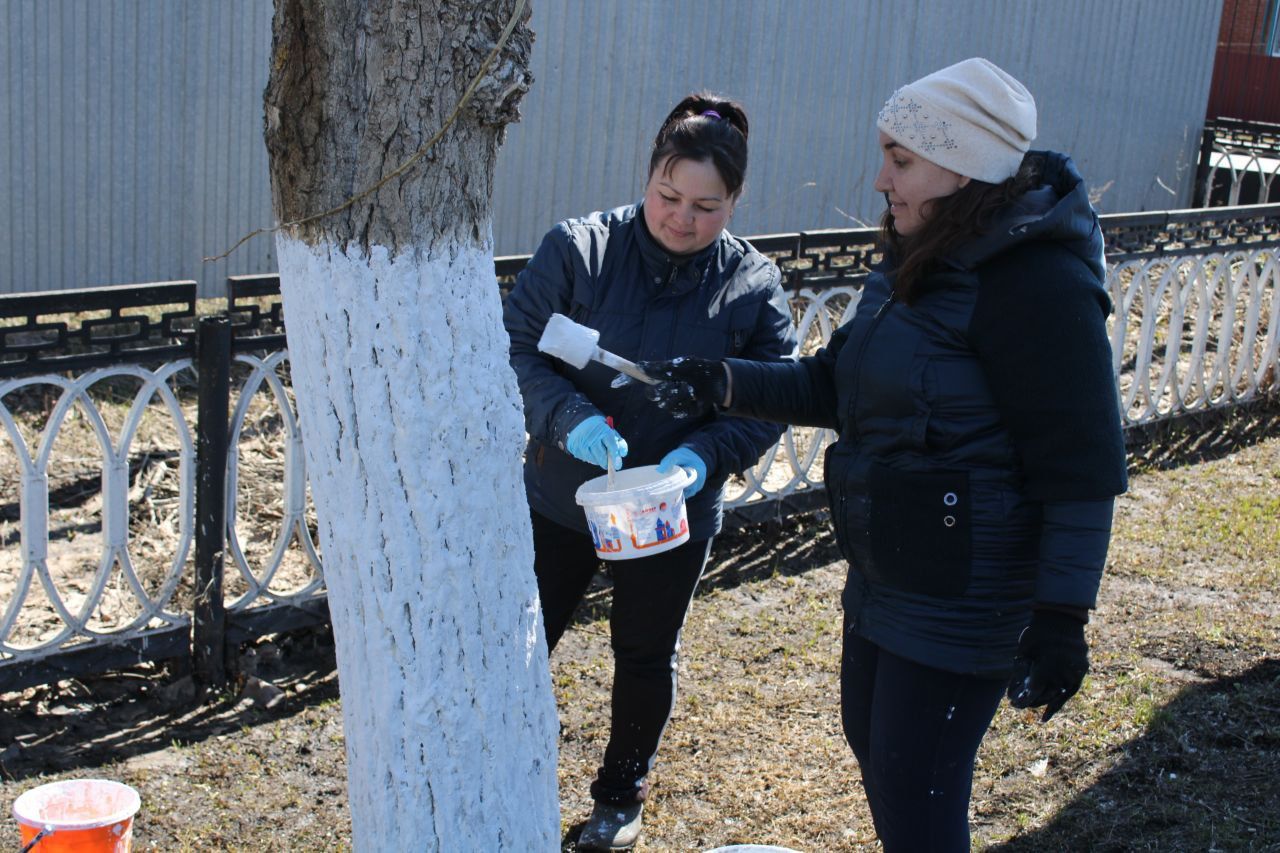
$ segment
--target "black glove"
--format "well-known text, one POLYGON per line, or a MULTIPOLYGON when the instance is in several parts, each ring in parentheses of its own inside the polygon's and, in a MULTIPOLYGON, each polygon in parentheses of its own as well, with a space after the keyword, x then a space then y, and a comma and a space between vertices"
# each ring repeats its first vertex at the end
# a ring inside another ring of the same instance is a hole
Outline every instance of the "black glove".
POLYGON ((1035 610, 1020 638, 1007 693, 1011 705, 1016 708, 1046 707, 1040 721, 1046 722, 1078 691, 1089 668, 1086 642, 1084 636, 1085 621, 1067 613, 1055 610, 1035 610))
POLYGON ((639 362, 636 367, 660 382, 646 387, 646 396, 660 408, 678 418, 699 416, 714 408, 725 404, 728 390, 728 370, 723 361, 681 357, 672 360, 639 362))

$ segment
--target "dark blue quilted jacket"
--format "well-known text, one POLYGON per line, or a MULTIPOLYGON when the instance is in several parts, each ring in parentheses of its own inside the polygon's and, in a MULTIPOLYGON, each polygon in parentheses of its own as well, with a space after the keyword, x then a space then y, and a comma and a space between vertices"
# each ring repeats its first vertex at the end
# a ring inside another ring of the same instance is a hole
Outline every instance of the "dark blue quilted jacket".
POLYGON ((761 365, 733 359, 734 410, 779 420, 834 428, 839 434, 825 456, 824 476, 839 545, 852 566, 843 599, 851 630, 905 658, 951 671, 998 677, 1008 672, 1018 636, 1035 604, 1092 608, 1105 559, 1113 496, 1125 491, 1125 458, 1106 326, 1110 303, 1106 293, 1101 232, 1080 176, 1066 157, 1045 153, 1042 160, 1043 184, 1005 212, 993 228, 955 252, 926 281, 910 307, 892 300, 891 267, 869 275, 854 317, 834 334, 825 350, 790 365, 761 365))
POLYGON ((687 504, 692 540, 704 540, 720 530, 724 482, 729 475, 749 468, 780 436, 782 428, 775 424, 715 412, 700 419, 674 419, 648 401, 639 382, 614 388, 615 372, 593 361, 582 371, 536 350, 548 316, 557 312, 600 332, 599 347, 634 361, 694 355, 717 359, 732 356, 769 361, 792 357, 797 343, 778 268, 746 242, 724 231, 709 247, 692 257, 671 258, 647 233, 638 204, 562 222, 548 233, 504 303, 504 322, 511 339, 511 362, 517 375, 530 439, 525 456, 525 485, 531 509, 562 525, 587 532, 585 516, 573 497, 580 483, 603 474, 601 469, 573 458, 563 448, 569 431, 591 414, 609 415, 629 446, 625 467, 655 464, 674 447, 688 445, 708 463, 708 483, 687 504))

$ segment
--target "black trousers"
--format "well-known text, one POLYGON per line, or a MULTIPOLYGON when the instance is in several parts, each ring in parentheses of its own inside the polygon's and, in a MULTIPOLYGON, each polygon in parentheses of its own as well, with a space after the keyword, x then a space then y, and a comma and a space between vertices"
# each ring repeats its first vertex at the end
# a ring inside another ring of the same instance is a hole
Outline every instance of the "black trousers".
POLYGON ((846 623, 841 676, 841 707, 844 732, 859 764, 876 831, 886 853, 933 853, 970 851, 968 813, 974 764, 979 744, 990 725, 1003 694, 1006 681, 951 673, 905 660, 851 633, 846 623))
MULTIPOLYGON (((712 539, 685 544, 653 556, 610 562, 613 584, 610 631, 614 663, 610 738, 590 794, 596 801, 616 804, 642 801, 647 792, 645 778, 652 767, 660 741, 674 706, 680 636, 688 608, 708 557, 712 539)), ((536 573, 549 649, 554 649, 601 563, 588 535, 563 527, 534 512, 532 518, 536 573)))

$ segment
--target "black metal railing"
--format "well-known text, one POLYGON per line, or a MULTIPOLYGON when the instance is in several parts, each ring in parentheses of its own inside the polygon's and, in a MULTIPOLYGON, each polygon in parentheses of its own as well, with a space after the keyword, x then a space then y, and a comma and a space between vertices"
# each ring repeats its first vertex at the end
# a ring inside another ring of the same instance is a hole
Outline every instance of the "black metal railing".
POLYGON ((1223 118, 1208 119, 1202 131, 1193 195, 1193 207, 1235 206, 1245 204, 1267 204, 1280 199, 1280 125, 1223 118))
MULTIPOLYGON (((121 638, 97 634, 40 655, 0 657, 0 691, 38 683, 155 660, 189 655, 195 674, 208 683, 221 683, 227 676, 229 647, 254 637, 328 620, 324 595, 302 601, 235 610, 226 607, 223 587, 227 552, 228 464, 237 448, 229 446, 229 404, 233 396, 232 368, 239 353, 271 353, 285 348, 284 318, 275 274, 229 278, 225 306, 212 315, 198 316, 195 282, 176 282, 0 297, 0 388, 16 388, 15 380, 51 374, 69 374, 122 364, 154 364, 190 358, 196 386, 194 567, 195 593, 188 626, 170 627, 121 638)), ((1119 264, 1162 258, 1280 247, 1280 205, 1105 216, 1102 222, 1110 259, 1119 264)), ((872 228, 766 235, 750 239, 755 247, 775 260, 783 272, 785 285, 791 292, 856 288, 878 258, 872 228)), ((812 508, 820 502, 820 488, 788 492, 763 511, 759 502, 736 509, 744 523, 812 508)), ((528 255, 495 259, 497 284, 506 293, 528 260, 528 255)))

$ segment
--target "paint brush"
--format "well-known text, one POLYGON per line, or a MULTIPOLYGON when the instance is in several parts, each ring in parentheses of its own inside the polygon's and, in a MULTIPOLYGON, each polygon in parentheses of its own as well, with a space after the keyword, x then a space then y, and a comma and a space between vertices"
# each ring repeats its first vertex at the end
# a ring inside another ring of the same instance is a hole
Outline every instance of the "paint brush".
POLYGON ((658 384, 657 380, 644 373, 633 362, 598 347, 599 332, 579 324, 562 314, 553 313, 547 323, 537 346, 539 350, 562 360, 580 369, 585 368, 590 361, 595 361, 647 384, 658 384))
MULTIPOLYGON (((607 484, 610 491, 613 491, 615 487, 615 465, 612 453, 606 453, 607 463, 607 484)), ((610 428, 614 428, 614 421, 612 416, 606 416, 606 423, 610 428)))

